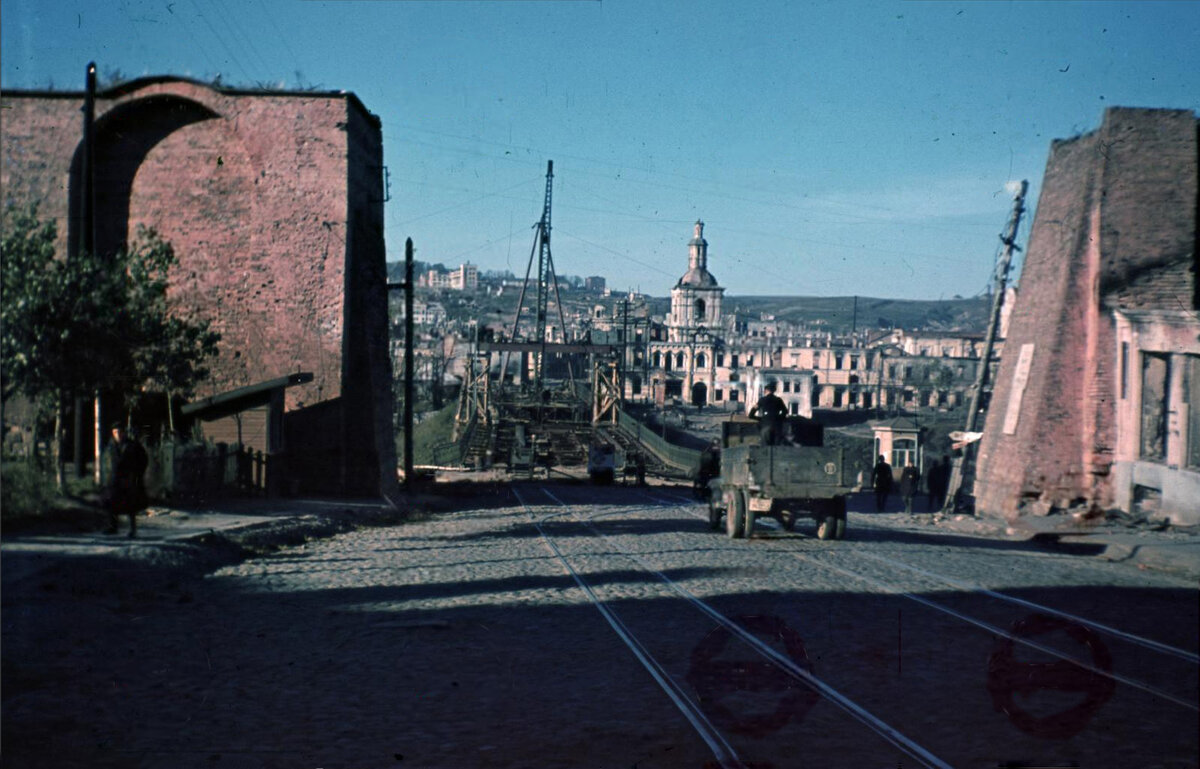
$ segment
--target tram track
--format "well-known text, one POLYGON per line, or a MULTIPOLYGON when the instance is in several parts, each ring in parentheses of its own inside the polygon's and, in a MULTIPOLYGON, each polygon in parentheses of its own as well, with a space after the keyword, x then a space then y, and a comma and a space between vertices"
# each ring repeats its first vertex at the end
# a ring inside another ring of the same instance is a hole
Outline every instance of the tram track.
MULTIPOLYGON (((789 549, 790 556, 809 564, 858 581, 877 591, 897 596, 958 620, 994 636, 1006 639, 1027 649, 1076 665, 1086 671, 1140 691, 1192 712, 1200 712, 1200 707, 1197 703, 1143 682, 1108 670, 993 624, 965 614, 899 586, 858 572, 804 552, 797 552, 790 538, 773 538, 772 542, 789 549)), ((852 557, 863 558, 917 575, 946 587, 1014 605, 1090 629, 1105 637, 1134 645, 1194 665, 1200 664, 1200 655, 1128 632, 1049 606, 1006 594, 875 553, 856 551, 852 557)), ((692 511, 693 503, 674 502, 660 499, 660 502, 683 509, 692 517, 706 522, 706 514, 692 511)))
MULTIPOLYGON (((602 512, 582 517, 571 509, 536 518, 528 502, 514 490, 546 545, 618 636, 630 649, 710 748, 722 768, 745 766, 728 740, 704 713, 703 709, 651 654, 615 612, 591 587, 547 532, 544 524, 553 519, 574 517, 595 536, 609 543, 618 555, 631 561, 647 573, 653 576, 675 595, 736 638, 784 674, 806 686, 826 701, 832 704, 921 766, 942 769, 951 765, 795 662, 689 591, 639 555, 623 548, 594 525, 597 518, 626 513, 602 512)), ((570 506, 546 489, 541 491, 559 507, 570 506)))
MULTIPOLYGON (((752 542, 730 544, 736 549, 755 548, 767 572, 781 568, 777 555, 805 564, 805 571, 797 573, 797 585, 812 577, 810 566, 844 581, 850 591, 861 585, 862 593, 889 596, 917 604, 928 619, 918 619, 918 627, 940 617, 976 633, 978 646, 994 645, 987 669, 990 691, 993 673, 999 678, 1014 671, 1032 676, 1027 683, 1016 682, 1018 691, 1053 690, 1071 691, 1069 681, 1105 679, 1116 693, 1112 712, 1119 712, 1134 703, 1155 724, 1158 732, 1180 742, 1185 755, 1195 754, 1195 715, 1198 711, 1197 654, 1166 638, 1157 640, 1113 622, 1111 613, 1102 621, 1085 612, 1071 611, 1032 599, 1040 592, 1070 590, 1114 583, 1139 591, 1134 579, 1105 582, 1121 572, 1060 554, 1018 551, 1005 568, 1020 569, 1022 563, 1045 564, 1034 571, 1073 576, 1061 588, 1053 581, 1019 578, 1033 596, 1023 598, 940 570, 869 550, 873 538, 831 546, 800 534, 792 535, 775 526, 752 542), (1012 670, 994 662, 1006 645, 1012 670), (1082 581, 1078 575, 1094 573, 1100 582, 1082 581), (885 572, 905 579, 879 578, 885 572), (1024 655, 1012 656, 1012 649, 1024 649, 1024 655)), ((955 552, 943 535, 935 548, 920 548, 923 558, 948 557, 967 566, 966 572, 979 574, 978 554, 1002 563, 1005 549, 985 553, 955 552)), ((659 510, 674 509, 707 526, 707 515, 693 501, 651 492, 641 494, 659 510)), ((857 531, 872 530, 884 535, 880 545, 887 541, 892 528, 860 526, 857 531)), ((1111 717, 1099 719, 1093 729, 1112 730, 1111 717)), ((1011 702, 994 706, 1012 717, 1011 702)), ((953 634, 956 640, 968 638, 958 631, 941 631, 953 634)), ((1174 631, 1175 641, 1188 638, 1174 631)), ((1104 608, 1102 601, 1091 608, 1104 608)))

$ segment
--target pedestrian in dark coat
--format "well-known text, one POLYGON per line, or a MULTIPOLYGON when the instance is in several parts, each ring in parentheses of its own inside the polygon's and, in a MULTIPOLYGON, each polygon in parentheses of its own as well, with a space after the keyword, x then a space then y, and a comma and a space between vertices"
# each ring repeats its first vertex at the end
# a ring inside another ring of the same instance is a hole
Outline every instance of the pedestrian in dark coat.
POLYGON ((927 481, 931 511, 940 510, 944 505, 949 483, 950 469, 949 455, 943 455, 942 460, 935 461, 928 472, 927 481))
POLYGON ((772 382, 766 385, 764 395, 760 397, 755 406, 751 409, 750 416, 757 416, 760 420, 760 433, 763 445, 773 446, 781 444, 783 436, 783 428, 787 412, 786 406, 782 399, 775 395, 776 385, 772 382))
POLYGON ((713 440, 701 453, 699 463, 694 494, 698 499, 709 499, 709 482, 720 474, 720 449, 718 440, 713 440))
POLYGON ((886 509, 887 498, 893 486, 893 475, 892 468, 886 461, 884 456, 880 455, 872 473, 872 484, 875 494, 876 512, 882 512, 886 509))
POLYGON ((903 499, 906 513, 911 514, 912 510, 913 499, 918 492, 920 481, 920 474, 914 464, 911 456, 909 456, 906 465, 903 470, 900 481, 900 492, 903 499))
POLYGON ((128 514, 130 522, 129 538, 136 538, 136 515, 145 508, 147 503, 144 477, 148 464, 148 456, 143 446, 119 424, 114 424, 112 430, 113 439, 109 447, 110 467, 110 480, 106 494, 109 517, 109 527, 105 530, 105 534, 117 534, 119 518, 122 514, 128 514))

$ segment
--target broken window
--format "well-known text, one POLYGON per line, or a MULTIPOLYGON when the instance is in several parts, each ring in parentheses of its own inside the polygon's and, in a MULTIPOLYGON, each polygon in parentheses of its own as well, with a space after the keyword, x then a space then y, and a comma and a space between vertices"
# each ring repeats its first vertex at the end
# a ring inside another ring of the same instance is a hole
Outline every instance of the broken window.
POLYGON ((1122 342, 1120 346, 1119 376, 1120 378, 1120 399, 1125 400, 1127 396, 1128 364, 1129 350, 1129 342, 1122 342))
POLYGON ((1166 458, 1166 445, 1168 406, 1169 358, 1164 354, 1143 353, 1142 360, 1141 425, 1141 458, 1160 462, 1166 458))

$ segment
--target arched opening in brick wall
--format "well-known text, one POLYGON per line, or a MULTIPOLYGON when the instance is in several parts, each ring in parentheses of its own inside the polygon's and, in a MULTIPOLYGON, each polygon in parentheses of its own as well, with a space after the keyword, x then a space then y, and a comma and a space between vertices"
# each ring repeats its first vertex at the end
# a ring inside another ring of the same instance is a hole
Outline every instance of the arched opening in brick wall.
MULTIPOLYGON (((194 101, 171 95, 155 95, 117 105, 96 120, 94 157, 95 161, 95 250, 101 254, 114 253, 126 244, 130 210, 130 196, 137 171, 152 149, 173 133, 188 125, 220 117, 216 112, 194 101)), ((70 166, 68 253, 76 253, 82 242, 83 188, 83 143, 76 147, 70 166)))

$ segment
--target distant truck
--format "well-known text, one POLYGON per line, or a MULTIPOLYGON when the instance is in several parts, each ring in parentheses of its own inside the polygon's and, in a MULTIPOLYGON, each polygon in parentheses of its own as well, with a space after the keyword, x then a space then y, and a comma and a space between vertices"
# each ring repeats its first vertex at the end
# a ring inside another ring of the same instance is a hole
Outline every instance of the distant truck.
POLYGON ((788 445, 762 446, 758 422, 745 416, 736 415, 722 424, 718 476, 709 481, 709 525, 714 530, 719 530, 724 516, 726 533, 732 538, 750 537, 758 517, 769 516, 777 519, 786 530, 792 530, 800 516, 812 517, 817 522, 817 537, 822 540, 843 539, 846 531, 846 496, 855 490, 860 469, 849 462, 843 449, 824 447, 824 427, 814 420, 794 416, 787 420, 788 445))
POLYGON ((607 443, 595 443, 589 448, 587 469, 592 482, 598 484, 610 484, 614 482, 616 471, 616 452, 614 447, 607 443))

